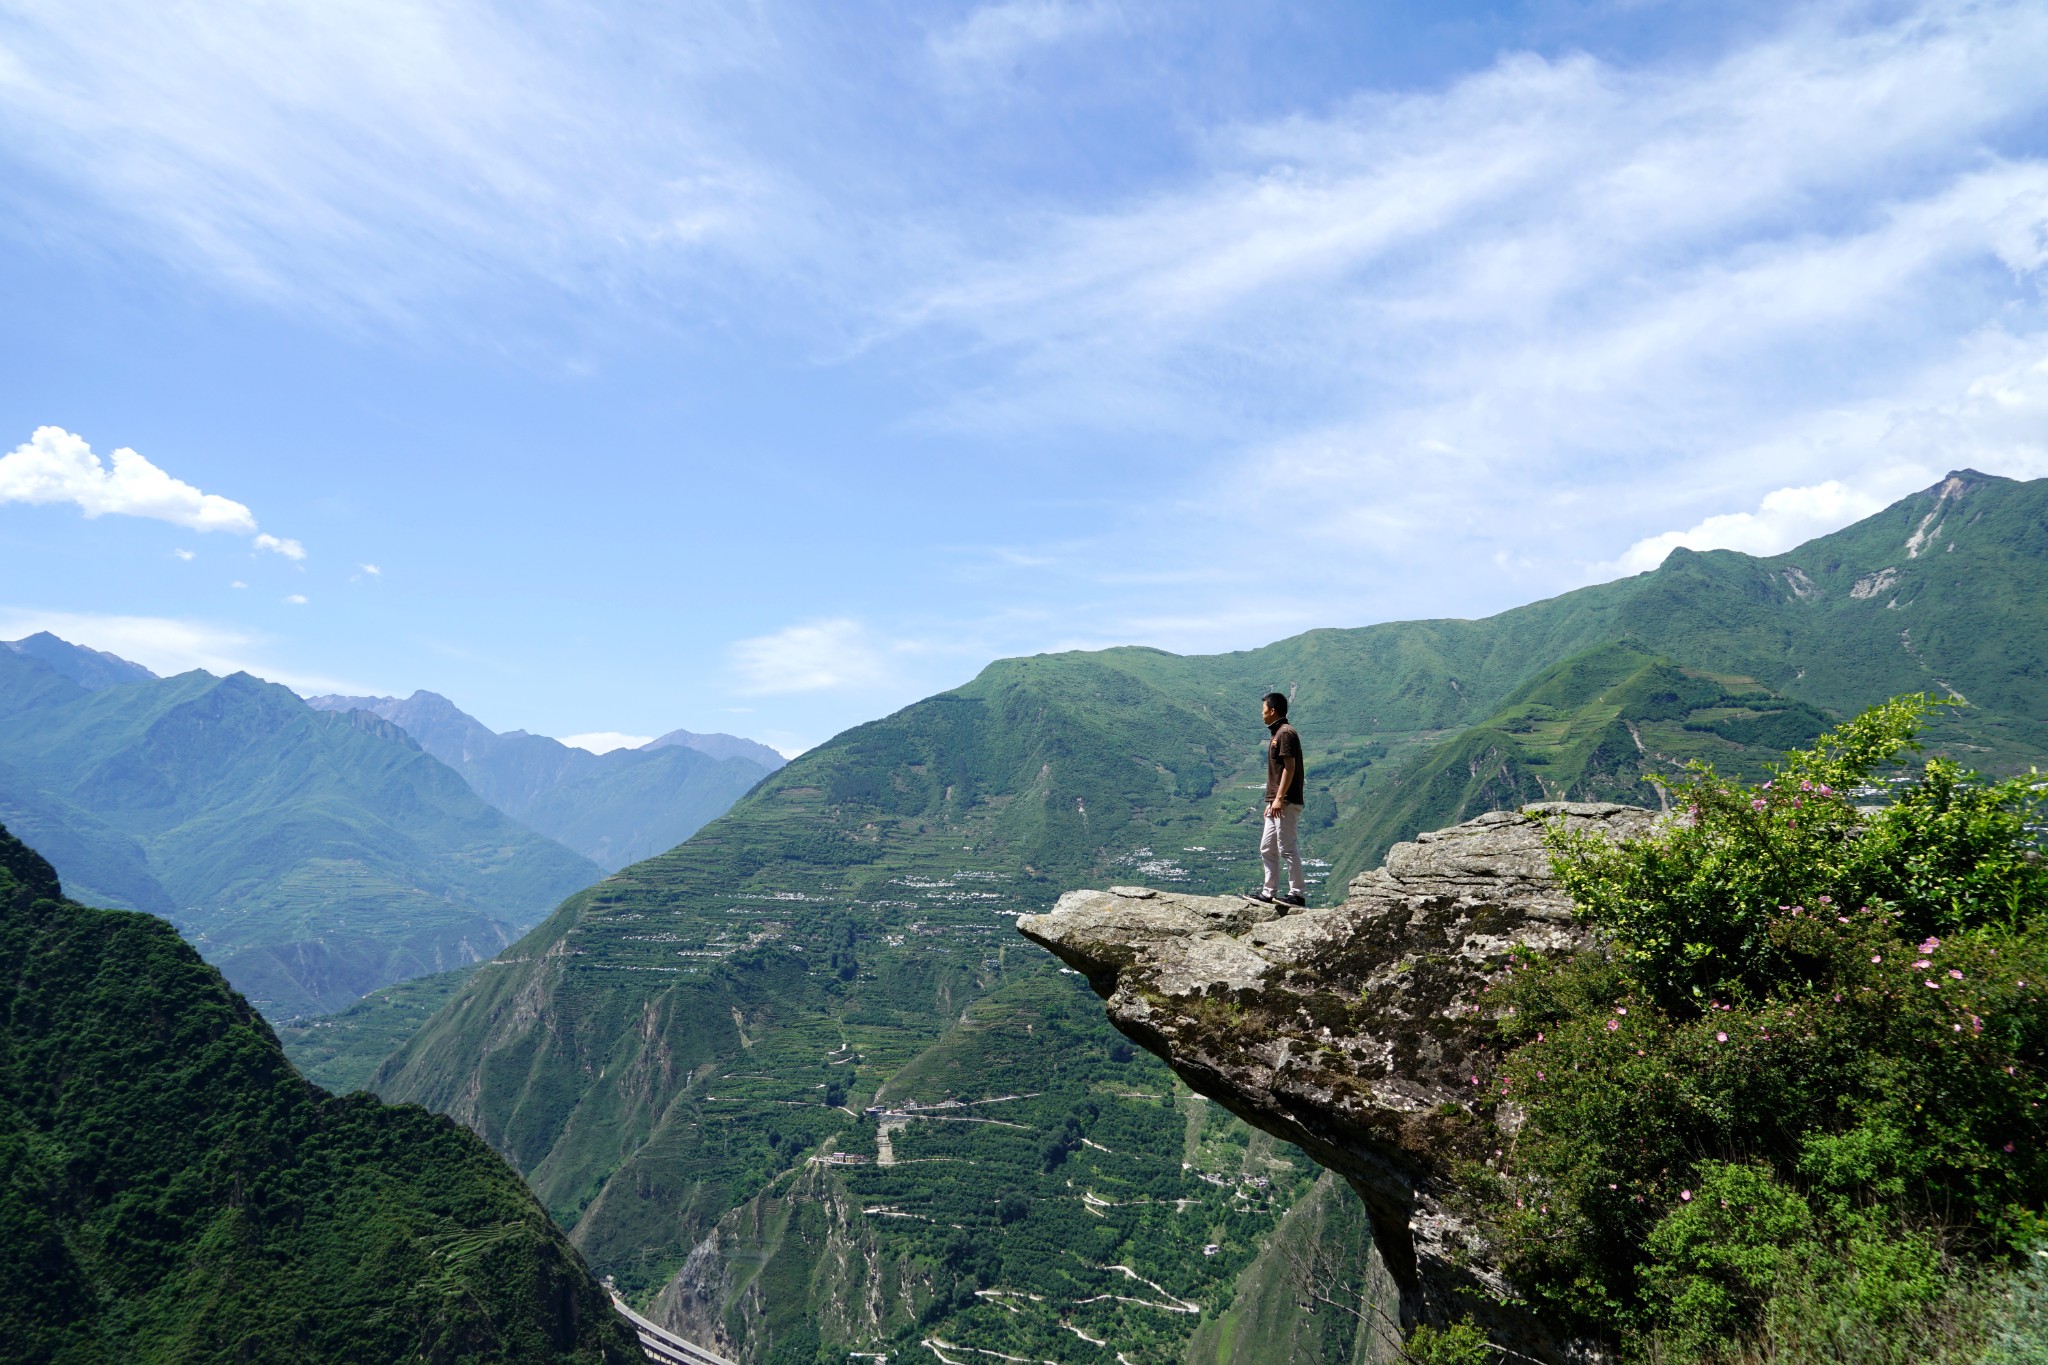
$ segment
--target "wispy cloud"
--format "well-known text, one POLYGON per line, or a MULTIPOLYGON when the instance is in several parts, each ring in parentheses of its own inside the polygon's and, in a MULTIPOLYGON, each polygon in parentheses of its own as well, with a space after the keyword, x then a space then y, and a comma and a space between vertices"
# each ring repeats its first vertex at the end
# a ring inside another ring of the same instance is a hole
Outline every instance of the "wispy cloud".
POLYGON ((1951 448, 2012 450, 1991 407, 1961 401, 1981 376, 2048 357, 2041 284, 2048 261, 2048 162, 2024 133, 2048 113, 2048 12, 2033 4, 1928 5, 1885 17, 1851 4, 1794 13, 1778 33, 1706 63, 1621 67, 1583 55, 1554 60, 1518 53, 1436 92, 1362 97, 1332 110, 1217 131, 1195 182, 1103 211, 1043 215, 1024 250, 976 259, 910 301, 897 320, 906 335, 963 339, 978 372, 934 417, 953 433, 1079 430, 1175 441, 1189 452, 1187 480, 1118 527, 1116 563, 1172 562, 1152 552, 1274 497, 1290 504, 1302 561, 1317 567, 1298 587, 1332 620, 1505 601, 1498 562, 1542 560, 1552 589, 1593 563, 1635 562, 1673 539, 1748 536, 1759 546, 1867 507, 1925 461, 1890 460, 1884 479, 1846 437, 1879 409, 1906 425, 1944 413, 1951 448))
POLYGON ((423 302, 510 276, 603 292, 637 269, 639 256, 744 232, 762 177, 718 148, 694 99, 704 82, 672 80, 735 67, 766 46, 744 4, 700 3, 661 26, 606 18, 580 8, 530 10, 518 24, 482 0, 309 0, 193 6, 114 0, 90 6, 31 0, 0 17, 0 121, 12 153, 38 174, 14 180, 13 213, 41 213, 76 234, 81 220, 48 187, 87 197, 100 209, 84 221, 115 245, 138 245, 246 292, 347 313, 405 314, 423 302), (642 86, 632 76, 650 65, 618 60, 629 46, 658 57, 663 80, 642 86))
POLYGON ((1107 27, 1117 17, 1111 6, 1098 0, 1088 4, 1077 0, 1005 0, 980 6, 955 25, 931 33, 927 49, 947 81, 961 84, 986 80, 1027 55, 1107 27))
POLYGON ((754 694, 782 694, 886 687, 895 679, 889 656, 894 651, 860 622, 846 617, 795 624, 775 632, 734 642, 730 649, 731 662, 744 690, 754 694))

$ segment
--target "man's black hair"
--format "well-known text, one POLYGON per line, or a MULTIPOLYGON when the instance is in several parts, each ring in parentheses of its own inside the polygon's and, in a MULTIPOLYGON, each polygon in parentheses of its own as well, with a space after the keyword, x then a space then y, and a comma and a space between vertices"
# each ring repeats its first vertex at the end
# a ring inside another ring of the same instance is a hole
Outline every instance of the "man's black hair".
POLYGON ((1271 707, 1283 721, 1287 717, 1289 706, 1289 699, 1285 694, 1276 691, 1265 694, 1262 700, 1263 704, 1271 707))

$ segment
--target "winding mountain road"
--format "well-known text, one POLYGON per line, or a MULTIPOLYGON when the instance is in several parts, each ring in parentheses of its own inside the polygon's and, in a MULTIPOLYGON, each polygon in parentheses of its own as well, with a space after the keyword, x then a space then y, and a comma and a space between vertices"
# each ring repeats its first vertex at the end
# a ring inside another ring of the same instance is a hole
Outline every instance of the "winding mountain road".
POLYGON ((647 1359, 664 1365, 734 1365, 734 1363, 664 1329, 631 1309, 623 1299, 614 1294, 611 1299, 614 1309, 632 1325, 647 1359))

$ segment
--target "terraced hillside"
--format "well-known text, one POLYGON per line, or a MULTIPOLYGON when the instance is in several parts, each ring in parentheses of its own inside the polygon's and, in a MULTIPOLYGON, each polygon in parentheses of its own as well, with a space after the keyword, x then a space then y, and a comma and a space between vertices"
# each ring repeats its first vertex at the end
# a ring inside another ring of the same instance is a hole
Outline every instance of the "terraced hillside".
MULTIPOLYGON (((791 763, 684 845, 591 886, 469 982, 378 1074, 377 1091, 454 1114, 511 1157, 594 1264, 673 1320, 712 1332, 745 1360, 965 1342, 1048 1360, 1129 1360, 1174 1359, 1244 1292, 1238 1322, 1273 1292, 1323 1292, 1313 1274, 1242 1277, 1310 1183, 1274 1175, 1236 1227, 1248 1258, 1225 1289, 1227 1237, 1197 1262, 1180 1222, 1089 1211, 1088 1184, 1033 1184, 996 1124, 908 1182, 877 1183, 887 1106, 900 1099, 1006 1101, 1052 1176, 1093 1142, 1133 1157, 1146 1183, 1177 1166, 1170 1139, 1090 1091, 1091 1115, 1067 1079, 1080 1066, 1135 1067, 1085 997, 1056 1045, 1028 1046, 1014 1067, 942 1067, 977 1031, 1036 1030, 1064 978, 1010 935, 1010 920, 1079 885, 1143 881, 1217 892, 1251 885, 1260 758, 1255 698, 1270 687, 1290 692, 1309 747, 1308 851, 1324 865, 1356 866, 1374 846, 1533 784, 1544 793, 1639 786, 1642 771, 1697 752, 1738 768, 1758 764, 1825 712, 1844 712, 1896 692, 1949 688, 1974 703, 1936 740, 1993 769, 2048 755, 2048 486, 1962 475, 1783 557, 1677 552, 1659 570, 1487 618, 1312 632, 1259 650, 1198 659, 1135 648, 1001 661, 964 687, 851 731, 791 763), (1070 1241, 1090 1296, 1119 1263, 1202 1313, 1158 1313, 1150 1338, 1034 1327, 1024 1275, 1039 1202, 1070 1199, 1120 1239, 1070 1241), (970 1236, 973 1273, 913 1225, 915 1191, 996 1210, 980 1222, 947 1212, 970 1236), (882 1285, 880 1302, 806 1330, 772 1308, 850 1284, 882 1285), (1474 743, 1502 754, 1493 791, 1474 743)), ((1183 1220, 1230 1228, 1193 1204, 1183 1220)))

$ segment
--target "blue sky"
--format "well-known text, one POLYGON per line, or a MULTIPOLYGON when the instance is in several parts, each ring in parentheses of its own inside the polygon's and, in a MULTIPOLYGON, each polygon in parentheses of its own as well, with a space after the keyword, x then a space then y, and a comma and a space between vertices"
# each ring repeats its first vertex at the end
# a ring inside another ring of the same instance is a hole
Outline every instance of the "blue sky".
POLYGON ((2048 476, 2048 8, 2030 4, 1541 3, 1510 5, 1003 0, 996 4, 577 3, 494 6, 457 0, 0 1, 0 289, 0 639, 43 627, 166 670, 244 667, 307 691, 443 692, 493 726, 561 735, 730 729, 794 749, 969 677, 994 656, 1124 642, 1198 652, 1247 647, 1315 626, 1486 612, 1653 565, 1675 543, 1772 552, 1852 520, 1958 466, 2048 476))

